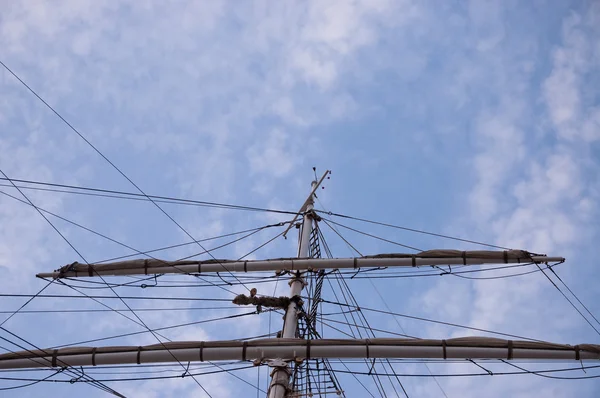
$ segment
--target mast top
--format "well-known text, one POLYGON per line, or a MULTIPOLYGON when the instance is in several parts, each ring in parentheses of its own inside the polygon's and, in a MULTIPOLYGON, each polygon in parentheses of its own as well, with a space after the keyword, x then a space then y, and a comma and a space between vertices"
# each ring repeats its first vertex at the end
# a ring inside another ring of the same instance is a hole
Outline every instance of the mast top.
POLYGON ((283 238, 287 238, 287 234, 292 227, 293 227, 295 222, 298 218, 306 209, 308 205, 313 203, 314 199, 313 200, 313 195, 324 180, 331 172, 330 170, 326 170, 322 177, 318 181, 314 180, 310 183, 312 188, 310 193, 307 198, 286 229, 283 234, 283 238))

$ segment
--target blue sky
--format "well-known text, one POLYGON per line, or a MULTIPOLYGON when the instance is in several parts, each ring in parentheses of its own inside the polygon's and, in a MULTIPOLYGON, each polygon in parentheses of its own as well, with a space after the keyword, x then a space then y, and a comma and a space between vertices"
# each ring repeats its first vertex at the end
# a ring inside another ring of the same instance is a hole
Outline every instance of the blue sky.
MULTIPOLYGON (((307 194, 313 168, 334 170, 319 198, 326 210, 569 258, 557 271, 594 314, 598 314, 597 259, 600 132, 600 7, 597 2, 506 1, 438 2, 429 1, 232 2, 214 0, 134 3, 121 1, 0 2, 0 58, 147 193, 296 211, 307 194)), ((449 277, 374 281, 394 311, 567 343, 598 342, 598 337, 541 274, 482 282, 449 277)), ((130 191, 135 189, 4 69, 0 71, 0 167, 9 177, 130 191)), ((152 204, 26 190, 33 203, 143 251, 190 240, 152 204)), ((3 195, 0 199, 0 267, 3 272, 2 293, 35 293, 44 285, 33 275, 80 259, 33 209, 3 195)), ((119 315, 17 315, 4 326, 39 346, 50 346, 137 330, 119 315)), ((439 380, 448 396, 598 396, 598 381, 558 381, 525 376, 484 378, 439 380)), ((164 209, 195 237, 208 237, 284 220, 269 214, 166 205, 164 209)), ((59 221, 55 223, 89 262, 132 252, 122 247, 59 221)), ((245 323, 178 329, 169 338, 212 339, 241 337, 249 330, 265 331, 265 314, 245 323)), ((129 396, 190 396, 199 392, 192 380, 119 384, 114 387, 129 396)), ((419 248, 476 248, 470 245, 356 223, 355 227, 419 248)), ((40 385, 8 392, 8 396, 57 396, 100 396, 101 392, 84 385, 40 385)), ((152 327, 220 315, 182 311, 141 314, 152 327)), ((400 320, 408 333, 437 338, 472 334, 467 331, 400 320)), ((201 379, 213 396, 237 396, 244 387, 227 375, 201 379)), ((222 258, 239 257, 276 233, 267 231, 217 253, 222 258)), ((397 247, 349 233, 348 238, 364 254, 398 251, 397 247)), ((433 380, 405 379, 410 396, 437 397, 441 393, 433 380)), ((355 294, 367 307, 383 306, 367 281, 352 281, 355 294)), ((295 241, 278 241, 254 255, 258 258, 294 255, 295 241)), ((98 304, 35 299, 30 308, 99 308, 98 304)), ((214 289, 164 289, 174 296, 225 295, 214 289)), ((336 256, 352 255, 331 231, 324 230, 336 256)), ((162 254, 173 259, 199 250, 187 247, 162 254)), ((2 310, 15 310, 23 301, 3 299, 2 310)), ((396 321, 374 317, 373 321, 396 329, 396 321)), ((57 294, 75 293, 64 287, 51 287, 57 294)), ((120 344, 138 344, 139 337, 120 340, 120 344)), ((1 187, 2 191, 18 196, 12 188, 1 187)), ((123 294, 141 292, 123 288, 123 294)))

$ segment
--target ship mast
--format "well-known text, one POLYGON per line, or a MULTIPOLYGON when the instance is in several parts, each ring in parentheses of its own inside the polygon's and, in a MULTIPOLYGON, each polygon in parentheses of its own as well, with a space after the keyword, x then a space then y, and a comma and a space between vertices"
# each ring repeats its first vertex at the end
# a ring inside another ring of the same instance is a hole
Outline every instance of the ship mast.
MULTIPOLYGON (((297 338, 298 314, 298 302, 300 294, 306 283, 304 279, 304 273, 300 271, 292 272, 292 276, 289 282, 290 288, 289 296, 290 302, 285 313, 283 327, 281 335, 283 339, 297 338)), ((312 229, 314 201, 313 197, 316 190, 330 171, 327 171, 319 181, 314 180, 311 184, 311 191, 307 199, 304 203, 298 214, 303 213, 304 215, 301 226, 299 243, 298 248, 298 258, 309 258, 309 246, 310 236, 312 229)), ((268 392, 268 398, 283 398, 289 390, 289 383, 291 372, 288 364, 280 359, 277 359, 270 364, 275 367, 271 374, 271 381, 268 392)), ((293 225, 294 220, 285 232, 286 234, 293 225)))
MULTIPOLYGON (((70 347, 58 349, 32 350, 0 354, 0 369, 88 366, 123 364, 161 363, 236 360, 252 361, 256 364, 266 364, 273 368, 267 398, 283 398, 290 395, 291 364, 319 358, 360 358, 365 359, 386 358, 489 359, 539 359, 565 361, 600 360, 600 344, 565 345, 534 341, 517 341, 478 337, 438 340, 385 338, 361 339, 300 339, 298 323, 302 304, 300 295, 306 283, 305 274, 316 270, 370 267, 413 267, 458 264, 462 265, 523 263, 546 264, 553 262, 563 262, 564 258, 533 254, 522 250, 484 251, 434 250, 413 254, 385 254, 352 258, 310 258, 311 233, 318 217, 314 210, 315 192, 330 172, 326 171, 320 179, 312 182, 310 193, 283 235, 295 226, 300 226, 298 252, 296 258, 244 261, 214 260, 202 261, 193 260, 171 261, 148 259, 99 264, 72 263, 53 272, 38 274, 42 278, 89 277, 100 275, 154 275, 159 274, 229 272, 259 272, 272 271, 291 274, 289 293, 287 297, 273 298, 285 311, 282 331, 278 337, 246 341, 222 341, 172 342, 140 347, 70 347), (301 224, 295 224, 302 215, 301 224)), ((234 302, 240 297, 245 300, 251 299, 241 294, 234 302)))

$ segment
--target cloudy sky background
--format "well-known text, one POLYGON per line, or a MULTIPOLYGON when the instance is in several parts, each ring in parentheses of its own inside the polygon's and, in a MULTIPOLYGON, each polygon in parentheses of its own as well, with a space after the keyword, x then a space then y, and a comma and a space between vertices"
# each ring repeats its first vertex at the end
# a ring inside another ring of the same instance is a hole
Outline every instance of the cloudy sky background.
MULTIPOLYGON (((594 314, 600 313, 596 266, 600 185, 600 4, 596 2, 507 1, 437 2, 387 1, 246 2, 188 1, 130 3, 117 1, 0 2, 0 59, 147 193, 296 211, 308 193, 313 168, 334 170, 319 198, 326 210, 568 258, 556 271, 594 314)), ((537 273, 517 278, 477 281, 447 277, 374 281, 391 310, 563 343, 597 342, 599 338, 542 274, 537 273)), ((5 69, 0 68, 0 169, 12 178, 135 191, 129 183, 5 69)), ((150 203, 24 190, 33 203, 142 251, 189 241, 189 237, 150 203)), ((0 267, 3 272, 1 293, 35 293, 45 284, 33 275, 80 259, 33 208, 1 194, 0 199, 0 267)), ((119 315, 104 314, 17 315, 4 326, 42 348, 142 329, 119 315)), ((594 397, 600 389, 598 380, 562 381, 527 376, 438 379, 448 396, 594 397)), ((285 216, 164 204, 164 209, 197 239, 283 221, 285 216)), ((217 339, 267 333, 268 313, 210 326, 183 328, 166 333, 172 339, 217 339)), ((89 262, 133 252, 64 222, 51 219, 89 262)), ((128 396, 191 396, 201 391, 188 377, 167 382, 117 383, 112 387, 128 396)), ((422 249, 439 248, 479 249, 470 245, 356 223, 351 226, 422 249)), ((8 396, 61 396, 103 396, 101 392, 85 385, 42 385, 6 392, 8 396)), ((151 328, 251 310, 139 313, 151 328)), ((238 396, 248 388, 228 375, 198 378, 213 396, 238 396)), ((118 294, 231 297, 219 289, 184 288, 147 291, 123 287, 118 294)), ((464 330, 440 327, 399 319, 407 334, 439 338, 474 334, 464 330)), ((238 258, 280 231, 271 228, 214 255, 220 258, 238 258)), ((440 388, 430 379, 402 378, 410 397, 440 397, 440 388)), ((402 250, 397 247, 348 232, 349 240, 365 255, 402 250)), ((349 281, 362 306, 384 308, 369 281, 349 281)), ((295 255, 295 240, 279 240, 255 254, 257 258, 295 255)), ((28 308, 102 308, 98 304, 36 298, 28 308)), ((353 255, 334 233, 323 228, 337 257, 353 255)), ((160 253, 173 259, 198 251, 198 246, 160 253)), ((24 300, 2 298, 2 310, 15 310, 24 300)), ((126 344, 155 343, 151 335, 121 340, 126 344)), ((374 317, 372 321, 397 331, 395 319, 374 317)), ((67 287, 50 287, 49 293, 78 294, 67 287)), ((157 302, 132 302, 137 308, 157 306, 157 302)), ((256 371, 240 374, 256 384, 256 371)), ((113 294, 108 290, 86 290, 86 294, 113 294)), ((2 191, 18 197, 16 190, 2 185, 2 191)), ((342 385, 353 386, 353 379, 342 376, 342 385)), ((347 396, 364 395, 351 386, 347 396)), ((422 373, 423 367, 397 369, 422 373)), ((436 366, 431 369, 441 373, 451 368, 436 366)), ((458 371, 480 371, 473 366, 458 371)))

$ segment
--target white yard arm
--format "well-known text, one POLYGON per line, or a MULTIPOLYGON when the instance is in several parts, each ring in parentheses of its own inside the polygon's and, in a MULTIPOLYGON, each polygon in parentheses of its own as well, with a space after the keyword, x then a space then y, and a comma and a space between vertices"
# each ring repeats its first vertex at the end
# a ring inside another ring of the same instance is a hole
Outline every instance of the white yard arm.
POLYGON ((111 275, 115 276, 128 275, 209 273, 220 272, 231 272, 298 271, 326 269, 352 269, 376 267, 412 267, 442 265, 522 264, 529 263, 556 263, 565 261, 564 257, 550 257, 543 255, 535 255, 522 250, 498 251, 429 250, 424 252, 414 254, 388 254, 350 258, 318 259, 303 259, 293 258, 246 261, 217 260, 197 261, 166 261, 154 259, 142 259, 112 263, 96 264, 87 264, 73 263, 53 272, 37 274, 43 278, 80 277, 88 277, 100 275, 111 275))
POLYGON ((578 360, 600 360, 600 345, 586 344, 573 346, 541 342, 505 340, 485 337, 466 337, 444 340, 431 340, 388 338, 360 339, 322 339, 309 341, 300 339, 266 339, 247 341, 177 342, 138 347, 80 347, 14 352, 0 355, 0 369, 63 367, 64 366, 95 366, 102 365, 186 362, 245 360, 262 361, 266 359, 299 360, 310 358, 425 358, 448 359, 503 359, 578 360))

